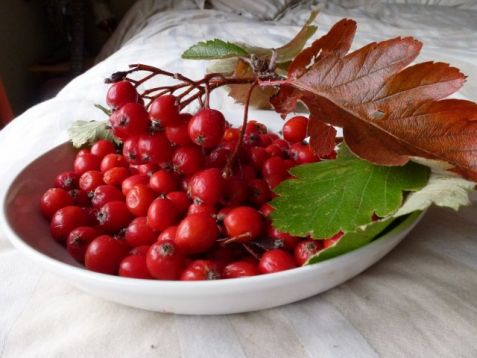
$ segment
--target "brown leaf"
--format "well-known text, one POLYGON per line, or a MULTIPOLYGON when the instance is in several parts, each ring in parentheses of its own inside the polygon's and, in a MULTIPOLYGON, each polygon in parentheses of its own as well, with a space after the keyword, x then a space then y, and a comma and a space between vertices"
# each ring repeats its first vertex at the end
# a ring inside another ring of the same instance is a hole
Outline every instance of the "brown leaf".
MULTIPOLYGON (((271 87, 262 88, 256 87, 253 91, 251 98, 250 105, 257 108, 262 109, 270 109, 270 98, 278 91, 271 87)), ((251 85, 247 84, 242 84, 238 85, 229 85, 230 89, 229 94, 235 101, 243 104, 246 100, 247 95, 251 85)), ((249 78, 254 76, 253 71, 249 64, 241 59, 239 59, 234 69, 233 78, 249 78)))
POLYGON ((301 99, 307 103, 312 114, 332 125, 343 127, 344 139, 351 150, 360 157, 380 165, 402 165, 408 162, 412 156, 444 161, 451 164, 455 171, 467 178, 477 181, 477 104, 467 101, 444 98, 458 90, 464 83, 465 77, 459 70, 444 63, 425 62, 406 68, 417 56, 421 47, 421 43, 411 38, 397 38, 391 40, 370 44, 344 57, 332 54, 320 59, 301 76, 295 79, 290 79, 289 84, 301 91, 301 99))

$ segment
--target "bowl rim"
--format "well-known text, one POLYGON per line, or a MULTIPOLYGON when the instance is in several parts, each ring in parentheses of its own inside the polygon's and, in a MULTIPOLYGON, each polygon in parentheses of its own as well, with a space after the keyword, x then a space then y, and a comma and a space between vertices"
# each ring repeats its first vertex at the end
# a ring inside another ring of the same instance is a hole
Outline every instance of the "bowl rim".
MULTIPOLYGON (((18 177, 35 161, 62 146, 67 145, 70 141, 66 141, 38 155, 15 173, 0 194, 0 199, 2 204, 0 222, 0 227, 14 247, 38 263, 47 265, 53 272, 62 271, 66 274, 86 280, 93 280, 99 283, 110 285, 121 284, 125 287, 139 287, 153 289, 165 288, 179 290, 188 289, 192 287, 196 289, 202 287, 209 289, 214 288, 228 289, 257 284, 291 278, 303 274, 321 270, 358 255, 364 250, 369 250, 373 247, 380 245, 389 238, 397 235, 413 224, 417 224, 426 212, 415 212, 408 215, 404 220, 382 236, 378 236, 368 244, 344 254, 316 263, 274 273, 253 276, 236 279, 229 279, 193 281, 142 279, 131 278, 105 274, 88 270, 83 267, 77 267, 49 256, 35 249, 18 236, 10 226, 7 217, 8 204, 7 200, 18 177)), ((54 245, 58 243, 53 241, 54 245)))

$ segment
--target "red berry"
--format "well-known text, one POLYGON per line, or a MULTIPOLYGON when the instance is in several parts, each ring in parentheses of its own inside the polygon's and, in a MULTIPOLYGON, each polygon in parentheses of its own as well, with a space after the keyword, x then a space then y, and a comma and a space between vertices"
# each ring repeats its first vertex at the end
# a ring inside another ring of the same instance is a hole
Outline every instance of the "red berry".
POLYGON ((115 147, 114 143, 108 140, 102 139, 100 140, 99 140, 93 144, 90 150, 91 154, 97 155, 98 157, 102 158, 108 154, 116 152, 115 151, 115 147))
POLYGON ((260 273, 264 274, 267 273, 272 273, 290 269, 296 267, 295 261, 291 255, 285 251, 280 249, 272 249, 272 250, 265 252, 262 256, 259 262, 258 268, 260 273))
POLYGON ((123 240, 114 238, 108 235, 102 235, 97 237, 91 242, 87 248, 85 256, 85 266, 90 270, 97 272, 108 274, 117 274, 122 259, 128 255, 129 248, 123 240))
POLYGON ((146 163, 150 163, 159 164, 168 162, 172 159, 173 150, 168 140, 163 132, 159 132, 152 134, 144 134, 139 137, 138 144, 138 151, 142 162, 146 163))
POLYGON ((181 273, 185 264, 185 258, 173 241, 165 241, 163 242, 158 242, 152 245, 147 253, 146 260, 147 267, 150 273, 154 278, 162 280, 177 280, 181 273))
POLYGON ((81 175, 86 172, 88 171, 95 170, 99 170, 100 168, 101 158, 95 155, 90 153, 88 153, 81 155, 77 155, 73 163, 74 171, 77 175, 81 175))
POLYGON ((269 217, 271 213, 272 213, 274 209, 267 203, 266 203, 262 205, 259 210, 262 214, 265 217, 269 217))
POLYGON ((130 189, 126 196, 126 204, 129 210, 133 215, 138 216, 146 216, 148 211, 149 207, 154 200, 156 195, 147 185, 143 184, 139 184, 130 189))
POLYGON ((72 230, 78 227, 83 226, 88 226, 88 215, 80 207, 74 206, 66 206, 56 211, 51 220, 50 225, 50 230, 53 237, 56 241, 64 242, 72 230))
POLYGON ((199 280, 213 280, 220 279, 221 277, 219 270, 217 266, 214 262, 207 260, 195 260, 189 264, 180 276, 180 280, 190 281, 199 280))
POLYGON ((182 147, 178 147, 175 151, 172 158, 172 163, 175 171, 182 174, 187 175, 193 174, 201 169, 204 165, 205 158, 201 151, 200 147, 194 146, 184 146, 182 147))
POLYGON ((175 191, 167 194, 166 197, 168 199, 172 202, 176 208, 178 212, 179 217, 180 216, 186 213, 191 203, 186 193, 182 191, 175 191))
POLYGON ((248 185, 250 193, 250 201, 258 207, 269 201, 272 197, 272 194, 267 183, 263 180, 259 179, 255 179, 248 182, 248 185))
POLYGON ((85 226, 80 226, 71 231, 68 236, 66 243, 67 250, 72 257, 77 261, 84 264, 86 250, 88 246, 99 234, 97 230, 91 227, 85 226))
POLYGON ((213 246, 218 236, 218 229, 215 220, 207 213, 191 214, 184 219, 183 219, 178 226, 174 242, 184 252, 188 254, 193 254, 205 252, 213 246))
POLYGON ((315 254, 323 248, 322 243, 318 240, 307 239, 302 241, 297 244, 294 250, 294 256, 296 263, 300 266, 304 265, 308 260, 311 256, 315 254))
POLYGON ((159 170, 152 174, 150 178, 149 184, 152 190, 159 194, 166 194, 170 192, 175 191, 178 187, 178 181, 175 175, 169 171, 163 170, 159 170))
POLYGON ((222 198, 222 203, 227 206, 231 207, 240 205, 244 203, 248 199, 249 195, 249 189, 245 181, 236 176, 230 176, 225 179, 224 186, 224 192, 222 198))
POLYGON ((263 222, 262 217, 258 211, 250 207, 243 206, 235 208, 225 217, 224 222, 225 227, 229 236, 238 238, 239 241, 248 241, 257 238, 262 233, 263 227, 263 222))
POLYGON ((127 103, 121 107, 118 111, 114 112, 109 118, 109 122, 113 130, 113 133, 117 138, 124 139, 146 133, 149 126, 149 116, 143 105, 136 103, 127 103))
POLYGON ((140 279, 153 279, 149 272, 147 266, 146 261, 146 257, 141 255, 131 255, 124 258, 121 262, 119 268, 119 276, 140 279))
POLYGON ((137 174, 129 177, 123 181, 121 185, 123 194, 125 195, 135 186, 141 184, 148 184, 149 182, 149 177, 150 176, 137 174))
POLYGON ((136 166, 137 174, 141 174, 146 175, 150 177, 153 173, 159 170, 159 165, 155 163, 146 163, 144 164, 143 164, 136 166))
POLYGON ((303 141, 306 137, 307 133, 308 118, 301 116, 295 116, 286 121, 284 125, 282 130, 284 139, 291 143, 295 143, 303 141))
POLYGON ((213 109, 202 109, 195 114, 189 121, 189 136, 194 143, 203 147, 204 148, 212 148, 217 146, 221 142, 225 129, 225 119, 221 112, 213 109))
POLYGON ((87 192, 81 189, 73 189, 68 192, 68 195, 72 198, 74 206, 78 206, 83 207, 90 206, 90 200, 89 196, 87 192))
POLYGON ((191 179, 188 184, 189 186, 189 191, 190 195, 195 202, 210 205, 215 205, 221 198, 223 191, 224 185, 224 181, 218 168, 210 168, 197 173, 191 179))
POLYGON ((79 177, 75 172, 69 171, 71 172, 63 172, 58 175, 55 179, 54 186, 68 191, 74 189, 78 187, 78 183, 79 177))
POLYGON ((237 261, 229 264, 224 268, 223 273, 223 277, 227 279, 251 276, 259 275, 258 266, 248 261, 237 261))
POLYGON ((230 127, 225 129, 223 137, 223 140, 227 142, 235 142, 239 139, 240 135, 240 131, 238 128, 234 128, 230 127))
POLYGON ((96 208, 100 208, 108 202, 113 201, 120 201, 124 200, 124 196, 121 191, 117 188, 113 186, 109 185, 101 185, 96 187, 93 193, 91 200, 92 206, 96 208))
POLYGON ((280 231, 271 225, 270 224, 267 228, 267 236, 276 240, 278 240, 283 243, 283 245, 286 249, 290 250, 294 250, 295 247, 300 240, 300 238, 280 231))
POLYGON ((100 167, 101 172, 105 172, 115 167, 123 167, 127 168, 128 164, 127 160, 126 159, 123 155, 119 154, 111 153, 107 153, 103 158, 101 162, 100 167))
POLYGON ((129 82, 125 80, 113 83, 108 90, 106 98, 106 102, 108 106, 114 110, 119 108, 128 103, 133 103, 138 102, 139 97, 137 92, 133 85, 129 82))
POLYGON ((87 192, 91 192, 101 185, 104 185, 103 176, 103 174, 99 171, 95 170, 91 170, 82 174, 79 180, 79 188, 87 192))
POLYGON ((215 207, 213 205, 201 204, 193 204, 188 207, 187 215, 189 215, 203 213, 204 213, 213 217, 216 213, 215 207))
POLYGON ((285 178, 288 176, 288 172, 285 163, 283 159, 277 156, 275 156, 266 160, 263 165, 262 170, 262 176, 265 178, 272 176, 276 176, 280 177, 285 178))
POLYGON ((308 144, 302 143, 294 143, 290 148, 289 153, 291 158, 298 164, 311 163, 319 161, 319 159, 308 144))
POLYGON ((188 121, 185 121, 175 126, 170 126, 166 127, 165 132, 167 139, 173 144, 177 146, 183 146, 192 144, 189 134, 188 127, 188 121))
POLYGON ((333 236, 331 238, 322 240, 323 244, 323 248, 328 248, 335 245, 344 235, 344 233, 340 231, 341 232, 339 232, 333 236))
POLYGON ((128 138, 124 140, 123 146, 122 153, 127 162, 134 165, 138 165, 143 164, 143 162, 141 156, 139 152, 139 136, 134 136, 128 138))
POLYGON ((176 234, 177 230, 177 226, 170 226, 170 227, 161 232, 157 239, 158 242, 169 241, 174 241, 175 239, 176 234))
POLYGON ((147 217, 149 226, 154 230, 161 231, 175 224, 177 220, 178 214, 178 210, 172 201, 166 198, 156 198, 151 204, 148 210, 147 217))
POLYGON ((205 162, 205 167, 210 168, 214 168, 223 169, 227 163, 229 158, 231 154, 231 151, 227 149, 222 147, 219 147, 215 149, 206 157, 205 162))
POLYGON ((155 98, 151 104, 150 109, 150 114, 152 121, 158 123, 153 125, 164 128, 170 126, 174 126, 180 124, 181 120, 179 113, 179 108, 176 97, 172 95, 162 95, 162 96, 155 98))
POLYGON ((138 246, 131 249, 129 253, 131 255, 143 256, 145 257, 150 247, 150 245, 140 245, 142 246, 138 246))
POLYGON ((127 168, 121 167, 114 167, 104 172, 103 176, 103 180, 106 184, 116 186, 121 186, 121 183, 129 176, 129 172, 127 168))
POLYGON ((128 209, 127 205, 121 201, 112 201, 105 204, 98 212, 97 217, 99 224, 100 228, 104 229, 107 233, 117 233, 122 229, 128 226, 128 225, 132 219, 132 216, 128 209))
POLYGON ((127 228, 125 232, 125 239, 130 246, 135 247, 146 245, 150 245, 156 241, 156 234, 148 224, 146 217, 138 217, 131 221, 127 228))
POLYGON ((73 205, 73 200, 68 193, 68 192, 63 189, 59 188, 51 188, 46 191, 43 195, 40 201, 40 208, 44 216, 48 219, 52 217, 55 212, 64 207, 73 205))
POLYGON ((270 158, 270 154, 264 149, 266 148, 258 147, 251 147, 248 152, 249 156, 249 160, 256 170, 260 170, 267 159, 270 158))

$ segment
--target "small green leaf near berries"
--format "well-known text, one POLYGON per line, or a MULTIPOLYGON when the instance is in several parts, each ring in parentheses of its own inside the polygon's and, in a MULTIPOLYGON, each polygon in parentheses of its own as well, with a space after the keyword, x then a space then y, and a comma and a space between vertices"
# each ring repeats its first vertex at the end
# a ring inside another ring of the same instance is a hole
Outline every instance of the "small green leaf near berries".
MULTIPOLYGON (((394 218, 390 218, 382 221, 377 221, 370 224, 363 230, 358 229, 357 231, 348 233, 338 240, 335 245, 319 251, 314 255, 310 257, 306 263, 306 265, 313 264, 344 254, 357 249, 369 243, 389 226, 393 222, 394 218)), ((416 216, 420 214, 419 213, 412 214, 416 216)))
POLYGON ((215 40, 204 41, 197 43, 182 53, 182 58, 185 59, 206 60, 221 59, 244 56, 248 55, 247 51, 241 47, 233 43, 224 41, 219 39, 213 39, 215 40))
POLYGON ((107 127, 107 122, 99 121, 88 121, 80 120, 73 122, 68 130, 68 134, 70 139, 72 143, 75 148, 79 148, 87 144, 92 144, 96 141, 100 139, 107 139, 113 141, 117 141, 107 127))
POLYGON ((356 231, 358 227, 369 224, 374 213, 382 218, 391 215, 402 205, 404 193, 421 189, 427 183, 429 175, 429 168, 415 163, 410 163, 402 167, 386 167, 374 165, 352 155, 343 144, 340 149, 336 160, 328 160, 316 163, 298 166, 290 170, 294 178, 283 182, 274 191, 279 195, 270 203, 275 209, 272 215, 273 224, 281 231, 303 237, 310 235, 314 238, 328 238, 341 231, 346 233, 356 231))

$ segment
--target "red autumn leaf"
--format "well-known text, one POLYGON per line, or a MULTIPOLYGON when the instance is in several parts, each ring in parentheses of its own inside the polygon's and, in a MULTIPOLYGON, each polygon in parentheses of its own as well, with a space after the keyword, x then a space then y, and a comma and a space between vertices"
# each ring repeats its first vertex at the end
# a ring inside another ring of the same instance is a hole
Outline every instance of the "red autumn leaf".
MULTIPOLYGON (((343 19, 334 25, 328 33, 313 42, 311 46, 305 49, 295 57, 288 70, 288 79, 295 79, 306 73, 309 67, 319 60, 331 55, 342 57, 349 51, 356 29, 356 22, 349 19, 343 19)), ((334 148, 335 144, 336 129, 322 121, 319 116, 311 114, 308 128, 308 132, 311 137, 310 145, 319 157, 327 156, 334 148)), ((297 102, 301 99, 310 106, 313 105, 307 101, 308 97, 301 91, 292 86, 287 85, 283 85, 278 93, 270 100, 277 112, 284 114, 291 112, 295 109, 297 102)))

